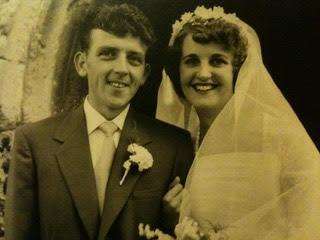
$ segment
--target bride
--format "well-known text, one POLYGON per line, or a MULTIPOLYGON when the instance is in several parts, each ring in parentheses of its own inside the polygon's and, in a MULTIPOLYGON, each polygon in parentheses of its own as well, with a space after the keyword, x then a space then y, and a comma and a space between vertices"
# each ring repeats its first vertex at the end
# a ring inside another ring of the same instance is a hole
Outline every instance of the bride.
POLYGON ((188 176, 181 205, 180 222, 176 229, 178 239, 219 239, 273 240, 294 239, 320 239, 320 160, 319 153, 295 114, 274 83, 263 63, 259 40, 254 30, 233 14, 226 14, 221 7, 208 8, 198 7, 192 12, 187 12, 174 24, 169 46, 169 54, 163 80, 159 91, 157 117, 166 121, 188 129, 192 132, 195 144, 196 157, 188 176))

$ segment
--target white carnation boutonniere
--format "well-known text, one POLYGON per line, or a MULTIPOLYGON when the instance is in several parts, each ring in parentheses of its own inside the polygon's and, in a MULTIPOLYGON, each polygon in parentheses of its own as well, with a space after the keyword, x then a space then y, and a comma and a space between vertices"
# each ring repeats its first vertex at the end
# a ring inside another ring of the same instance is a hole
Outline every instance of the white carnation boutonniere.
POLYGON ((151 154, 146 148, 139 145, 135 143, 132 143, 128 146, 127 151, 131 153, 129 159, 124 162, 123 167, 125 168, 125 172, 120 181, 120 186, 122 185, 124 181, 132 166, 136 165, 138 168, 139 172, 141 172, 152 167, 153 165, 153 158, 151 154))

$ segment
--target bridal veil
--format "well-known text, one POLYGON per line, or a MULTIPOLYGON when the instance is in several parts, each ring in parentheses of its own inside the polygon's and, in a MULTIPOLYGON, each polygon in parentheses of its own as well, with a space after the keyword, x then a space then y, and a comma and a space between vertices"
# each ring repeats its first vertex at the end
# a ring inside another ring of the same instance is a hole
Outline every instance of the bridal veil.
MULTIPOLYGON (((193 217, 205 231, 209 231, 216 226, 221 226, 231 239, 266 239, 270 240, 297 239, 320 239, 320 154, 292 109, 273 81, 263 63, 258 36, 250 26, 238 19, 237 24, 248 41, 247 56, 239 71, 233 96, 211 125, 196 153, 196 157, 187 178, 180 219, 189 216, 193 217)), ((198 124, 197 117, 191 106, 180 100, 175 93, 168 77, 164 71, 164 77, 160 87, 158 98, 157 118, 190 130, 193 136, 197 138, 198 124)))

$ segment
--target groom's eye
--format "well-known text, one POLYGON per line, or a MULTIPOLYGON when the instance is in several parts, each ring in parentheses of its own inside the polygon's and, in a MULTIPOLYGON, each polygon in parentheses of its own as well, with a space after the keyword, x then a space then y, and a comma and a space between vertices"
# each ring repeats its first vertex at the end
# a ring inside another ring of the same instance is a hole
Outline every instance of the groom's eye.
POLYGON ((117 49, 113 48, 104 48, 99 51, 98 55, 101 59, 108 60, 114 59, 117 55, 117 49))
POLYGON ((131 53, 128 53, 127 58, 129 63, 133 66, 140 66, 144 64, 144 56, 141 54, 133 52, 129 52, 131 53))

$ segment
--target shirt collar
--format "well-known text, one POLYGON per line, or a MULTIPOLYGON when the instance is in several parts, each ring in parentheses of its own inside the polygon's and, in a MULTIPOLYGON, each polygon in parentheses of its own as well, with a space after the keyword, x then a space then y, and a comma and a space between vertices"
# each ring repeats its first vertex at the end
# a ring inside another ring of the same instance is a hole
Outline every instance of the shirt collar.
MULTIPOLYGON (((85 99, 84 104, 84 109, 87 125, 87 129, 88 135, 89 135, 104 122, 108 122, 108 120, 95 109, 93 107, 89 102, 88 99, 88 95, 85 99)), ((128 104, 128 106, 119 114, 113 119, 111 121, 122 131, 123 127, 127 114, 128 113, 130 104, 128 104)))

